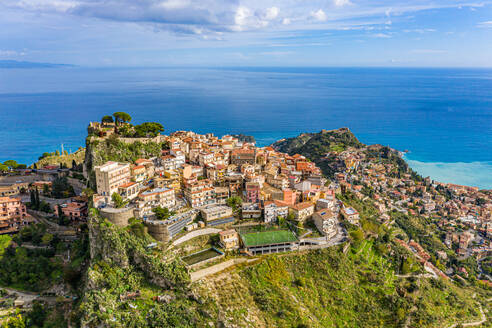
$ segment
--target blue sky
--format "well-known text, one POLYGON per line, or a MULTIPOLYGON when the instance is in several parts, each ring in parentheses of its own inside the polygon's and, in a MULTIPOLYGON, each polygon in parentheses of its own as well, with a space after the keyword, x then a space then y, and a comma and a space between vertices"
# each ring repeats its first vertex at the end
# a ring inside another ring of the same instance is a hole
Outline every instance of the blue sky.
POLYGON ((330 66, 375 66, 492 67, 492 1, 416 0, 410 1, 382 0, 116 0, 0 0, 0 60, 10 59, 27 61, 65 63, 87 66, 330 66))

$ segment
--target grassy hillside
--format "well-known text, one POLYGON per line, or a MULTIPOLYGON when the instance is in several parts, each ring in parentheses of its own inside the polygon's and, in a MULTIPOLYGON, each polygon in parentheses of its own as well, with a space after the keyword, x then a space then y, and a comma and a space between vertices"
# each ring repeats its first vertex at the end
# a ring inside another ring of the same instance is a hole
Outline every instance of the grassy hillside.
POLYGON ((238 272, 225 273, 209 280, 199 283, 195 287, 201 294, 210 296, 217 305, 220 315, 226 326, 253 327, 402 327, 407 321, 410 327, 445 327, 454 323, 466 322, 481 318, 477 302, 471 298, 472 293, 444 281, 425 278, 400 278, 394 274, 393 263, 376 251, 371 242, 363 242, 352 248, 345 255, 337 248, 298 254, 289 254, 285 256, 271 256, 266 258, 258 265, 244 268, 238 272))
POLYGON ((54 153, 45 153, 36 163, 36 167, 40 168, 46 165, 58 165, 61 163, 66 167, 71 168, 74 160, 78 166, 83 163, 85 158, 85 148, 81 148, 75 152, 71 154, 64 154, 58 155, 54 153))

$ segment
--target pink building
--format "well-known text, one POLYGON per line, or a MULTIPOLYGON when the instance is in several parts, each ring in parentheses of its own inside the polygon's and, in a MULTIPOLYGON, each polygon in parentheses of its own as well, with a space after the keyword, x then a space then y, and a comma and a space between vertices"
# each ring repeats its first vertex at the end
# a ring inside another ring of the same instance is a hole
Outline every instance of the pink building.
POLYGON ((253 203, 255 203, 259 201, 260 190, 260 186, 258 183, 254 183, 253 182, 249 183, 246 183, 246 202, 253 203))
POLYGON ((31 216, 27 214, 26 207, 22 202, 20 198, 0 197, 0 234, 4 234, 13 233, 17 232, 21 227, 30 223, 31 221, 31 216))

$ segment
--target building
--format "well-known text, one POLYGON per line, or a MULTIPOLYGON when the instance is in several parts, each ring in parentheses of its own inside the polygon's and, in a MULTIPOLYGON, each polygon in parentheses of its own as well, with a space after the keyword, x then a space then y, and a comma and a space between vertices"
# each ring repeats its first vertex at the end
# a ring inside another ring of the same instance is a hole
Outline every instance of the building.
POLYGON ((230 195, 229 190, 229 188, 225 187, 214 187, 216 202, 219 204, 225 204, 230 195))
POLYGON ((188 182, 190 183, 185 183, 184 190, 184 196, 191 206, 195 208, 216 203, 215 190, 210 180, 206 179, 201 180, 197 180, 188 182))
POLYGON ((342 216, 350 223, 356 225, 360 224, 359 223, 360 218, 359 217, 359 213, 354 208, 350 207, 344 207, 341 211, 342 216))
POLYGON ((337 225, 338 221, 337 219, 337 215, 331 211, 327 209, 321 209, 313 214, 313 220, 319 232, 326 236, 328 238, 334 237, 337 233, 337 225))
POLYGON ((256 219, 261 218, 262 212, 262 211, 259 206, 259 203, 243 203, 242 206, 242 218, 245 219, 256 219))
MULTIPOLYGON (((73 221, 86 221, 88 216, 88 211, 87 202, 77 202, 72 202, 67 203, 59 205, 64 216, 68 218, 73 221)), ((59 215, 58 210, 58 206, 56 206, 55 209, 55 213, 58 217, 59 215)))
POLYGON ((219 233, 219 238, 221 246, 226 250, 231 250, 240 248, 239 235, 234 229, 229 229, 231 230, 227 230, 221 231, 219 233))
POLYGON ((252 149, 243 148, 239 149, 236 149, 231 152, 231 163, 240 166, 244 164, 249 164, 254 165, 256 162, 256 153, 255 149, 252 149))
POLYGON ((137 197, 141 187, 140 183, 134 182, 129 182, 127 183, 119 186, 118 188, 118 192, 122 197, 125 200, 132 200, 137 197))
POLYGON ((131 181, 130 165, 128 164, 113 162, 110 161, 100 166, 97 166, 93 169, 95 170, 97 191, 98 194, 104 196, 111 197, 112 194, 118 192, 118 187, 127 183, 131 181))
POLYGON ((151 190, 143 192, 138 196, 138 199, 135 205, 135 217, 140 218, 150 215, 152 213, 152 209, 158 207, 167 208, 172 209, 176 204, 176 200, 174 190, 166 188, 156 188, 151 190))
POLYGON ((29 184, 26 182, 19 182, 21 183, 17 183, 9 184, 11 183, 4 184, 0 184, 0 197, 4 197, 13 196, 17 195, 22 192, 26 192, 29 188, 29 184))
POLYGON ((30 223, 32 220, 31 216, 27 214, 26 206, 22 203, 20 198, 0 197, 0 234, 4 234, 13 233, 17 232, 20 228, 30 223))
POLYGON ((263 209, 264 221, 267 223, 272 223, 276 222, 278 217, 280 217, 287 218, 289 209, 287 205, 279 201, 265 201, 263 205, 263 209))
POLYGON ((208 205, 201 209, 201 214, 203 219, 207 222, 213 221, 216 220, 223 218, 230 217, 233 215, 232 210, 233 209, 228 206, 224 205, 208 205))
POLYGON ((143 165, 136 165, 131 168, 132 180, 136 182, 143 182, 147 177, 147 170, 145 166, 143 165))
POLYGON ((314 212, 314 206, 312 203, 308 202, 302 202, 290 207, 291 211, 294 215, 294 218, 298 221, 304 221, 312 216, 314 212))
POLYGON ((246 183, 246 202, 253 203, 255 203, 259 201, 260 189, 260 185, 257 183, 253 182, 250 182, 246 183))

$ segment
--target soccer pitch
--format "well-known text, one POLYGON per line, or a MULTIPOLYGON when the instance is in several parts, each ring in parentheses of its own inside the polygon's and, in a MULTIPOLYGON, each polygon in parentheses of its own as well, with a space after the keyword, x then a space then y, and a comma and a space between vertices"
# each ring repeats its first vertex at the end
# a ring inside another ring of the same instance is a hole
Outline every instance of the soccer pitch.
POLYGON ((241 234, 241 237, 245 246, 246 247, 259 246, 263 245, 284 243, 297 241, 297 239, 291 231, 287 230, 277 230, 273 231, 268 231, 249 233, 241 234))

